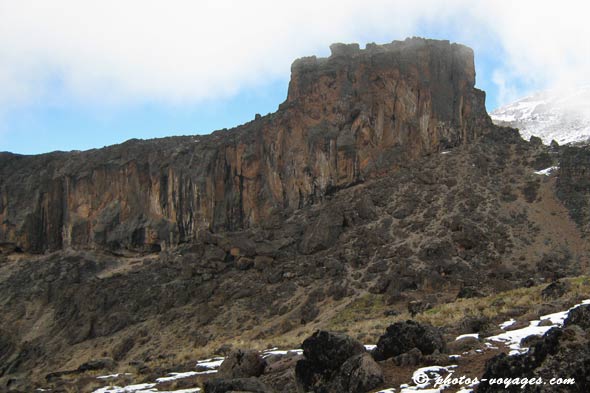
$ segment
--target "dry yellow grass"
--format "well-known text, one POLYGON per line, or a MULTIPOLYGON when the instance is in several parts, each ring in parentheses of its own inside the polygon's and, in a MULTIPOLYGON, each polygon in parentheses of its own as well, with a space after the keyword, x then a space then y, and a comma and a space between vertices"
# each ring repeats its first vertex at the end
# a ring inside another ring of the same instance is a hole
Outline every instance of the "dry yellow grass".
MULTIPOLYGON (((540 294, 547 284, 526 288, 520 288, 480 298, 460 299, 450 303, 441 304, 415 316, 415 320, 441 327, 457 326, 460 321, 467 316, 484 316, 494 319, 504 317, 516 308, 521 308, 524 314, 535 311, 535 307, 545 302, 540 294)), ((411 319, 409 312, 404 312, 392 317, 383 316, 383 312, 388 309, 381 296, 368 294, 352 301, 322 327, 332 330, 342 331, 354 337, 363 336, 366 342, 376 341, 388 325, 394 322, 411 319)), ((590 277, 586 276, 563 279, 570 285, 567 293, 558 300, 566 308, 579 302, 583 299, 590 298, 590 277)))
MULTIPOLYGON (((415 318, 421 322, 425 322, 437 326, 448 326, 456 324, 467 315, 482 315, 492 319, 510 313, 511 309, 522 308, 528 312, 533 312, 536 306, 545 302, 540 294, 547 284, 526 288, 520 288, 481 298, 459 299, 452 303, 442 304, 419 315, 415 318)), ((590 297, 590 279, 587 275, 563 280, 570 283, 570 287, 566 294, 558 300, 566 307, 570 306, 585 298, 590 297)))
MULTIPOLYGON (((286 349, 299 348, 303 340, 316 329, 323 329, 342 332, 358 339, 365 343, 375 343, 389 325, 395 322, 411 319, 409 312, 403 312, 395 316, 384 316, 384 311, 391 309, 385 302, 382 295, 366 294, 351 300, 348 304, 337 307, 331 317, 303 327, 299 327, 286 333, 262 339, 253 339, 246 334, 229 340, 212 341, 202 348, 187 347, 177 352, 175 359, 183 362, 200 359, 212 356, 221 345, 230 345, 235 348, 246 348, 260 350, 266 349, 271 345, 286 349)), ((526 288, 520 288, 480 298, 460 299, 450 303, 441 304, 415 316, 415 320, 441 327, 456 327, 465 316, 484 316, 497 320, 503 318, 516 308, 521 309, 523 314, 535 312, 535 307, 545 302, 540 294, 547 284, 526 288)), ((590 276, 580 276, 563 280, 570 284, 568 292, 558 300, 564 309, 579 302, 583 299, 590 298, 590 276)))

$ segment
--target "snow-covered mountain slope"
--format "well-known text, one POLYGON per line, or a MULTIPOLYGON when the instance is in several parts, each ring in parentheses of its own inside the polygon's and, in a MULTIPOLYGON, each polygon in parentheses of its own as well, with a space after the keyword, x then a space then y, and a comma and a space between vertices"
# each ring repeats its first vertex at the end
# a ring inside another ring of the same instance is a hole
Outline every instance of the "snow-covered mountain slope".
POLYGON ((532 135, 540 137, 546 145, 554 140, 561 144, 586 141, 590 138, 590 84, 573 90, 564 91, 552 90, 537 93, 497 109, 493 111, 490 115, 495 124, 519 128, 522 137, 528 140, 532 135))

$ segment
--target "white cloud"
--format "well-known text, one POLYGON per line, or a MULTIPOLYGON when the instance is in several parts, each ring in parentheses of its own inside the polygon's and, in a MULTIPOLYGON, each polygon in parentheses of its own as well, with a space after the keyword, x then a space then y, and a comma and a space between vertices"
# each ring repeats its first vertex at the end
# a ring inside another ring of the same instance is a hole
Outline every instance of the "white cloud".
POLYGON ((514 1, 500 0, 494 2, 494 6, 479 4, 476 14, 478 18, 490 26, 502 45, 505 54, 502 60, 502 70, 511 80, 518 79, 522 82, 540 86, 552 87, 578 84, 588 80, 590 73, 590 25, 586 22, 590 6, 586 1, 551 2, 547 1, 514 1))
POLYGON ((305 55, 325 53, 329 43, 359 41, 379 37, 398 39, 414 34, 419 27, 435 25, 451 29, 477 50, 485 50, 487 33, 501 46, 499 52, 504 54, 496 74, 501 76, 504 89, 515 89, 511 86, 518 77, 535 86, 577 81, 577 77, 590 75, 590 29, 584 20, 588 14, 584 2, 568 2, 566 7, 556 7, 548 2, 530 1, 472 1, 464 0, 440 1, 346 0, 281 2, 262 0, 249 1, 119 0, 88 1, 76 0, 0 0, 0 106, 23 105, 35 100, 50 99, 56 90, 85 102, 137 102, 190 103, 229 96, 244 88, 255 87, 270 79, 287 76, 292 59, 305 55))

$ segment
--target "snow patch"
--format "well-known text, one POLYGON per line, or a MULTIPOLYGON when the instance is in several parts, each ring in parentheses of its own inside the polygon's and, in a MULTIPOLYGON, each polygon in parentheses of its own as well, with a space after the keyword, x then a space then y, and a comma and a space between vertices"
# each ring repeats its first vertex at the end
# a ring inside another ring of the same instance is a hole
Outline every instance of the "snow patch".
POLYGON ((199 388, 192 388, 170 391, 160 391, 154 388, 153 388, 156 384, 143 383, 145 384, 130 385, 125 387, 114 386, 104 387, 94 391, 93 393, 196 393, 202 390, 199 388))
POLYGON ((196 393, 201 391, 201 389, 199 388, 187 388, 189 389, 185 389, 170 391, 159 391, 155 390, 152 392, 159 393, 196 393))
POLYGON ((457 367, 457 365, 451 365, 447 366, 434 366, 422 367, 414 371, 412 379, 416 386, 411 386, 406 384, 400 385, 401 393, 419 391, 423 393, 438 393, 443 391, 448 386, 443 384, 438 388, 431 389, 430 386, 434 384, 435 380, 443 374, 449 373, 452 369, 457 367))
POLYGON ((511 319, 509 320, 504 322, 499 325, 500 328, 504 330, 509 327, 516 323, 516 321, 515 319, 511 319))
MULTIPOLYGON (((167 382, 179 379, 187 378, 192 376, 199 375, 199 372, 191 371, 187 372, 180 373, 172 372, 174 373, 169 373, 169 376, 165 377, 157 378, 156 381, 157 383, 167 382)), ((205 372, 205 373, 216 372, 215 370, 210 370, 205 372)))
POLYGON ((213 358, 207 359, 197 361, 196 367, 208 369, 217 369, 225 359, 224 357, 217 357, 213 358))
POLYGON ((466 338, 472 338, 479 339, 479 335, 478 333, 475 333, 471 334, 463 334, 456 337, 455 341, 457 341, 466 338))
POLYGON ((148 393, 157 392, 157 390, 151 389, 157 384, 153 383, 145 383, 141 384, 138 384, 126 386, 127 387, 112 386, 100 388, 94 391, 93 393, 148 393))
POLYGON ((277 349, 277 348, 273 348, 262 352, 262 357, 265 358, 272 355, 286 355, 290 354, 297 355, 302 355, 304 350, 300 349, 280 350, 277 349))
POLYGON ((555 171, 559 169, 559 167, 557 166, 553 166, 537 171, 533 172, 538 175, 543 175, 548 176, 554 172, 555 171))
POLYGON ((409 386, 402 388, 399 393, 410 393, 418 391, 422 393, 442 393, 442 392, 444 388, 439 389, 437 388, 432 389, 428 388, 424 389, 413 386, 409 386))
POLYGON ((218 370, 204 370, 206 371, 195 372, 194 376, 195 375, 202 375, 213 374, 218 372, 218 370))
POLYGON ((488 337, 487 341, 504 342, 511 350, 508 355, 515 355, 525 353, 529 350, 525 347, 521 347, 520 343, 525 338, 534 335, 542 336, 553 327, 560 327, 562 326, 570 311, 578 307, 583 304, 590 304, 590 298, 576 305, 565 311, 545 315, 541 316, 539 320, 534 320, 529 323, 529 326, 519 329, 508 331, 495 336, 488 337), (539 326, 540 322, 544 320, 549 320, 552 324, 548 326, 539 326))
POLYGON ((125 373, 123 374, 117 373, 115 374, 100 376, 95 377, 98 379, 109 379, 116 378, 122 375, 133 375, 130 373, 125 373))

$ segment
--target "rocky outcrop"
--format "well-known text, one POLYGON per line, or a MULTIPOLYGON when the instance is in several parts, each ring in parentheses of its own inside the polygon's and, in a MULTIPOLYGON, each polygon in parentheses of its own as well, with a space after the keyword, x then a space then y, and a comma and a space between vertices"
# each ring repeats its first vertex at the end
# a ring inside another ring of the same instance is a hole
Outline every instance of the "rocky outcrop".
POLYGON ((542 290, 541 295, 544 300, 556 299, 564 295, 569 290, 569 286, 565 282, 561 281, 554 281, 542 290))
POLYGON ((221 365, 218 373, 219 377, 230 379, 255 377, 259 377, 264 371, 266 363, 257 351, 249 350, 236 350, 231 353, 225 359, 221 365))
MULTIPOLYGON (((414 38, 383 45, 369 45, 363 51, 356 45, 334 45, 329 58, 305 58, 294 61, 287 99, 278 111, 231 130, 219 131, 207 136, 178 137, 144 141, 132 140, 120 145, 83 152, 58 152, 36 156, 22 156, 0 152, 0 241, 27 251, 40 252, 65 248, 98 248, 154 251, 200 237, 208 231, 231 231, 256 225, 272 226, 281 215, 321 200, 336 190, 353 185, 422 156, 475 140, 492 126, 484 108, 484 93, 474 88, 475 76, 472 49, 448 42, 414 38)), ((303 251, 311 252, 324 248, 339 232, 335 218, 323 240, 304 242, 303 251)))
POLYGON ((275 391, 287 393, 296 393, 297 391, 295 375, 295 369, 297 362, 303 358, 303 356, 297 353, 290 352, 284 355, 272 355, 265 357, 268 365, 265 369, 264 374, 260 377, 261 381, 272 387, 275 391))
POLYGON ((590 305, 584 305, 577 307, 570 311, 564 323, 565 326, 575 325, 580 327, 588 331, 590 330, 590 305))
POLYGON ((318 331, 303 342, 304 359, 297 362, 295 373, 298 392, 303 393, 311 392, 318 393, 362 393, 370 391, 383 383, 383 372, 379 366, 365 350, 364 346, 357 341, 347 336, 323 331, 318 331))
POLYGON ((432 326, 409 320, 408 321, 395 323, 391 325, 386 329, 386 333, 380 337, 376 347, 373 351, 373 357, 379 361, 400 355, 416 348, 424 355, 429 355, 437 351, 442 352, 445 347, 445 342, 441 333, 438 329, 432 326))
POLYGON ((319 365, 321 369, 337 369, 348 359, 354 356, 365 352, 364 346, 359 342, 345 335, 327 332, 328 331, 317 331, 303 342, 302 347, 306 360, 319 365))

